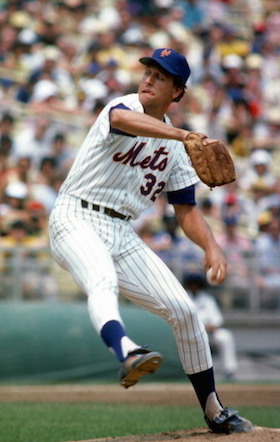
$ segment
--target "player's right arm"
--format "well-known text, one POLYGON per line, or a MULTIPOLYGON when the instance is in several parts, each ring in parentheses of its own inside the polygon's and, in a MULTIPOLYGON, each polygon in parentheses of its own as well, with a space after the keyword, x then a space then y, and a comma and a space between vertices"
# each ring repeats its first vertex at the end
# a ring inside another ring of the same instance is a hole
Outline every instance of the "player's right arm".
POLYGON ((227 271, 227 261, 210 228, 204 218, 200 210, 196 205, 186 204, 173 204, 177 220, 184 233, 191 241, 199 246, 205 253, 204 261, 205 269, 206 270, 212 266, 214 278, 216 278, 218 271, 220 272, 219 281, 220 283, 225 279, 227 271))
POLYGON ((110 120, 111 128, 136 136, 172 139, 177 140, 182 142, 189 133, 189 131, 171 126, 147 114, 117 107, 115 107, 110 112, 110 120))

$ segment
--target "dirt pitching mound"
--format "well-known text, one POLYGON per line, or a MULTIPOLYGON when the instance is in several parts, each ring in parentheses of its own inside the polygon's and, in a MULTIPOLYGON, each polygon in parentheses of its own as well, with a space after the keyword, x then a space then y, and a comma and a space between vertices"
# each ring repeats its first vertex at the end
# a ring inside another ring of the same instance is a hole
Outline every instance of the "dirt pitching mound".
POLYGON ((185 430, 168 432, 158 433, 151 435, 143 435, 120 437, 116 437, 93 439, 82 441, 67 441, 70 442, 141 442, 159 442, 163 441, 168 442, 173 442, 177 440, 181 442, 205 442, 209 441, 228 442, 273 442, 280 441, 280 429, 267 428, 261 427, 255 427, 254 432, 250 433, 225 435, 221 434, 214 434, 208 430, 203 428, 197 428, 189 430, 185 430))

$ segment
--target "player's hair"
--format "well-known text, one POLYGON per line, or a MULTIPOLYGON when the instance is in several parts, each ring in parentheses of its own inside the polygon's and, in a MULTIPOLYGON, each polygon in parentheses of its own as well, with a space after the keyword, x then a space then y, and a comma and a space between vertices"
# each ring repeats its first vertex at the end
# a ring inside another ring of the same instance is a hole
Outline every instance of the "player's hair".
POLYGON ((183 84, 182 83, 178 77, 174 76, 173 77, 174 86, 179 88, 183 88, 181 93, 178 97, 173 100, 173 102, 179 102, 183 97, 184 96, 187 89, 187 86, 183 84))

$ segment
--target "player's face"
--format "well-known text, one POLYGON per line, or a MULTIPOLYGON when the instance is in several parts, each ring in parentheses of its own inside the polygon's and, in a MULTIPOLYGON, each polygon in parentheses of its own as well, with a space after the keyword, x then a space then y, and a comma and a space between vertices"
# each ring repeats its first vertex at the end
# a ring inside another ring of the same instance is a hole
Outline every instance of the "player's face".
POLYGON ((138 91, 140 101, 144 108, 145 112, 156 117, 161 118, 171 103, 179 94, 181 92, 181 88, 175 87, 172 75, 168 74, 167 72, 156 66, 147 66, 139 86, 138 91))

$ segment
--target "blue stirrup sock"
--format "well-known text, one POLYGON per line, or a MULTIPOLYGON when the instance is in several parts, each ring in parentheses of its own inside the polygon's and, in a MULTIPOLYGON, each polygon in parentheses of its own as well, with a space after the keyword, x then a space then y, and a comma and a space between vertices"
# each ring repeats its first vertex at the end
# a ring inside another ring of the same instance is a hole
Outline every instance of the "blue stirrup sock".
POLYGON ((126 334, 124 329, 120 322, 116 321, 117 320, 114 320, 107 322, 102 328, 100 333, 101 337, 105 343, 109 348, 113 350, 116 355, 117 359, 121 362, 123 362, 124 358, 121 342, 122 338, 127 335, 126 334))
POLYGON ((217 395, 215 388, 215 384, 213 368, 197 373, 193 374, 187 374, 193 386, 201 406, 204 411, 206 410, 206 404, 208 397, 211 393, 215 393, 218 403, 223 407, 217 395))

